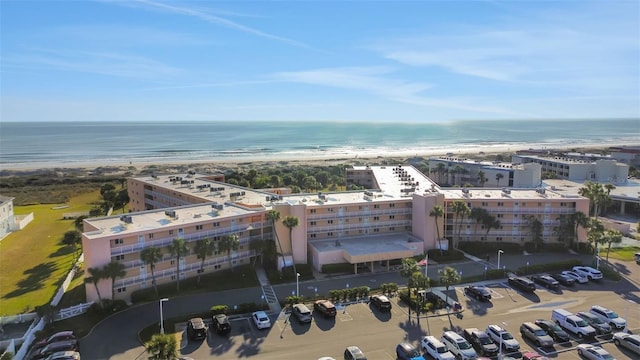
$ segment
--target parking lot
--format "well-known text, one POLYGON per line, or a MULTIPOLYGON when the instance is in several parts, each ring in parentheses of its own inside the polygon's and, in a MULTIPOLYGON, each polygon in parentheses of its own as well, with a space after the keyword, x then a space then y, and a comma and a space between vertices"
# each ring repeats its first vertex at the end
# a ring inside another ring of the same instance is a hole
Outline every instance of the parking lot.
MULTIPOLYGON (((629 328, 636 333, 640 330, 640 294, 636 286, 624 280, 618 283, 605 280, 598 283, 579 284, 571 288, 561 287, 559 291, 549 291, 539 287, 534 294, 522 293, 509 287, 505 281, 487 284, 492 294, 492 300, 489 304, 466 298, 462 286, 449 289, 449 296, 462 304, 465 309, 462 318, 447 316, 445 311, 441 311, 441 316, 422 318, 418 322, 413 315, 410 321, 406 308, 397 303, 397 298, 392 298, 393 307, 390 313, 381 313, 366 303, 358 303, 338 308, 336 319, 326 319, 316 314, 311 324, 301 324, 284 314, 272 317, 273 327, 268 330, 258 330, 250 319, 237 319, 232 322, 232 332, 227 338, 211 333, 205 342, 189 342, 181 354, 197 359, 218 358, 223 360, 257 356, 261 359, 280 359, 287 358, 316 359, 323 356, 330 356, 340 360, 345 347, 352 345, 360 346, 370 360, 381 359, 395 359, 395 345, 405 340, 417 346, 424 335, 433 335, 439 338, 445 330, 453 330, 461 333, 463 329, 471 327, 483 329, 490 324, 497 324, 508 329, 520 343, 522 350, 535 350, 554 359, 580 359, 574 347, 579 343, 579 338, 564 344, 555 344, 552 348, 540 349, 520 337, 519 328, 521 323, 538 319, 550 319, 553 308, 564 308, 572 312, 587 311, 591 305, 601 305, 612 309, 628 320, 629 328)), ((589 342, 602 342, 602 346, 618 359, 633 358, 631 353, 620 349, 606 339, 598 338, 589 342)))

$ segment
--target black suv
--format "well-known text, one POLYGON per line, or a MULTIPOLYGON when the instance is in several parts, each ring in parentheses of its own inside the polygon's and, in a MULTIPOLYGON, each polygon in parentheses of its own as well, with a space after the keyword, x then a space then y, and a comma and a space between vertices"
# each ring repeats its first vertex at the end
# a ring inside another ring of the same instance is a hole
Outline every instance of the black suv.
POLYGON ((230 333, 231 329, 231 325, 227 315, 222 314, 218 314, 213 316, 213 326, 215 330, 218 334, 222 335, 230 333))
POLYGON ((378 309, 378 310, 383 311, 390 311, 392 306, 390 301, 387 296, 383 295, 374 295, 370 297, 370 303, 378 309))
POLYGON ((569 336, 559 325, 552 321, 548 320, 539 319, 535 321, 536 326, 537 325, 545 331, 555 341, 560 343, 562 342, 566 342, 570 340, 569 336))
POLYGON ((529 292, 533 293, 536 289, 534 282, 529 279, 525 277, 510 277, 508 280, 508 284, 513 287, 521 290, 525 292, 529 292))
POLYGON ((531 276, 531 278, 535 283, 543 286, 551 290, 558 290, 560 285, 558 281, 549 275, 547 274, 540 274, 542 275, 537 275, 531 276))
POLYGON ((314 304, 314 310, 319 312, 326 317, 335 317, 336 315, 336 310, 335 306, 331 301, 327 300, 317 300, 314 304))
POLYGON ((466 340, 470 343, 480 356, 493 357, 498 355, 499 349, 498 347, 492 340, 485 331, 474 328, 469 328, 464 330, 463 335, 466 340))
POLYGON ((485 287, 479 286, 475 286, 471 285, 473 286, 468 286, 464 288, 464 293, 468 296, 473 297, 478 300, 481 301, 490 301, 491 299, 491 294, 489 290, 485 287))
POLYGON ((188 321, 187 328, 187 334, 190 339, 195 340, 201 340, 206 338, 207 336, 208 329, 204 322, 202 318, 193 318, 188 321))
POLYGON ((576 284, 576 280, 566 275, 562 274, 551 274, 550 276, 561 284, 565 286, 573 286, 576 284))

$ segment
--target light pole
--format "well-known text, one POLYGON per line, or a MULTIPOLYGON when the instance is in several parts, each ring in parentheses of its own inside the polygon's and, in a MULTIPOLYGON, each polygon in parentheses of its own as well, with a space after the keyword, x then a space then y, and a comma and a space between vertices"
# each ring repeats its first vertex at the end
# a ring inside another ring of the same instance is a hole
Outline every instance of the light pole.
POLYGON ((500 266, 500 257, 503 252, 504 254, 504 251, 502 250, 498 250, 497 253, 497 266, 499 270, 500 266))
POLYGON ((528 268, 530 263, 528 260, 526 263, 526 275, 528 275, 528 268))
POLYGON ((296 296, 299 297, 299 281, 300 273, 296 273, 296 296))
MULTIPOLYGON (((502 360, 503 358, 503 334, 500 334, 500 346, 499 351, 498 360, 502 360)), ((502 324, 505 330, 506 330, 506 322, 502 322, 502 324)))
POLYGON ((484 268, 484 278, 486 281, 487 277, 487 272, 488 268, 486 265, 484 268))
POLYGON ((170 300, 167 298, 163 298, 159 300, 160 316, 160 333, 163 334, 164 334, 164 330, 163 313, 163 302, 170 300))

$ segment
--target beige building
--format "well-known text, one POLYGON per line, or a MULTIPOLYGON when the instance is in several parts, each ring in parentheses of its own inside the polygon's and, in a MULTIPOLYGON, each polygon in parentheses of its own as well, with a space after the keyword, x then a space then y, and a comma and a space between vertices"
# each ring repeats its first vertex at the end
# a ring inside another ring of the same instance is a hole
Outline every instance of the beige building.
POLYGON ((603 183, 624 184, 628 181, 629 164, 620 163, 613 159, 599 159, 594 161, 588 160, 582 160, 571 157, 517 154, 512 156, 512 163, 517 164, 537 163, 541 165, 543 173, 553 174, 558 179, 565 179, 575 181, 594 181, 603 183))
MULTIPOLYGON (((198 275, 201 260, 192 252, 176 264, 167 247, 176 237, 184 238, 193 250, 195 241, 206 237, 218 241, 224 236, 235 234, 240 238, 240 248, 229 256, 225 253, 217 253, 205 260, 204 272, 208 273, 247 263, 256 255, 248 246, 255 239, 271 239, 274 230, 266 217, 269 210, 278 210, 282 219, 290 215, 299 218, 299 225, 289 230, 280 220, 275 227, 286 265, 292 262, 309 264, 319 271, 325 264, 350 263, 357 272, 358 265, 393 260, 421 254, 430 249, 438 248, 438 233, 443 237, 452 235, 453 216, 449 207, 456 200, 465 201, 469 207, 483 207, 500 220, 503 227, 488 232, 475 226, 470 219, 463 221, 462 240, 519 242, 529 241, 524 218, 534 214, 544 223, 544 241, 555 241, 553 227, 557 225, 559 215, 582 211, 586 213, 589 199, 578 196, 568 196, 538 189, 443 189, 412 166, 364 166, 347 169, 347 183, 364 185, 369 190, 307 194, 288 194, 284 191, 254 190, 230 185, 196 173, 128 178, 131 213, 127 215, 85 219, 83 241, 86 268, 101 267, 112 261, 123 262, 127 275, 115 282, 115 298, 128 299, 133 291, 151 286, 151 275, 148 267, 140 259, 140 252, 148 246, 162 248, 163 258, 156 266, 155 274, 158 284, 173 282, 178 275, 181 279, 198 275), (446 209, 444 218, 437 222, 429 214, 436 204, 446 209)), ((112 292, 109 279, 99 282, 101 296, 109 298, 112 292)), ((87 300, 97 300, 97 295, 93 286, 87 286, 87 300)), ((579 238, 584 241, 585 233, 580 233, 579 238)))
POLYGON ((541 166, 533 163, 521 164, 515 164, 500 162, 480 161, 447 156, 429 159, 429 167, 432 177, 440 184, 446 184, 458 186, 464 186, 470 183, 472 186, 493 187, 533 188, 541 185, 541 166), (484 175, 484 181, 481 181, 481 171, 484 175))

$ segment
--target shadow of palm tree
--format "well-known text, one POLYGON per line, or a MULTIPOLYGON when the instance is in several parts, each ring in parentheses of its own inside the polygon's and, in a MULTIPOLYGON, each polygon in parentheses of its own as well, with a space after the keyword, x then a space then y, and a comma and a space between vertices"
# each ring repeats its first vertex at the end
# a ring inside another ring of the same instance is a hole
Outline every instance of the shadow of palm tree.
POLYGON ((24 271, 24 274, 28 276, 17 283, 18 288, 15 290, 4 295, 3 298, 10 298, 17 297, 29 292, 43 288, 43 282, 48 279, 56 268, 55 264, 51 261, 46 263, 40 264, 24 271))

